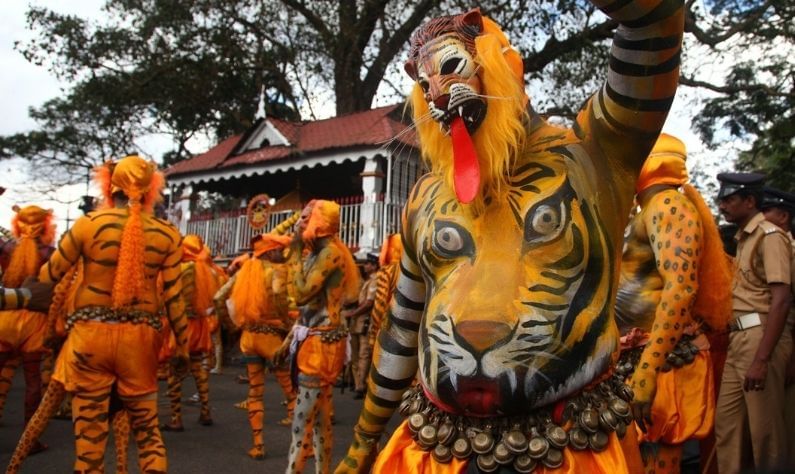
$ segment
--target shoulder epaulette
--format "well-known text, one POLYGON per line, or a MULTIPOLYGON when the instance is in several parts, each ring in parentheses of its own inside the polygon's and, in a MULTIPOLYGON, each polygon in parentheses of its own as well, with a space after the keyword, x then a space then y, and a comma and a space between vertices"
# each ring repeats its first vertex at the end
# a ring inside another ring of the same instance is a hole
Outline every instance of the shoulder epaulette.
POLYGON ((785 232, 780 228, 774 224, 769 222, 770 221, 762 221, 759 225, 762 229, 765 235, 766 235, 778 232, 783 233, 785 232))

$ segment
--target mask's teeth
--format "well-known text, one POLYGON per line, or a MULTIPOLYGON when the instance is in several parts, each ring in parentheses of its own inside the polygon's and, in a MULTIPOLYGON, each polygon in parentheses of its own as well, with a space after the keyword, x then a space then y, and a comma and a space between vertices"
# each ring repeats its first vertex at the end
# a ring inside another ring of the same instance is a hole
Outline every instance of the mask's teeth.
POLYGON ((459 116, 463 118, 463 106, 459 106, 458 109, 459 116))

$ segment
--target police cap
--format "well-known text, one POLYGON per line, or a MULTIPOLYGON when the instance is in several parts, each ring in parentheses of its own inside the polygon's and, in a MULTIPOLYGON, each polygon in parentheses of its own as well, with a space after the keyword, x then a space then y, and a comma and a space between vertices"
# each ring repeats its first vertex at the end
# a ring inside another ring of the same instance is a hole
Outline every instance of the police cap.
POLYGON ((723 199, 742 190, 749 190, 751 191, 762 190, 766 179, 765 175, 758 173, 718 173, 717 178, 721 184, 717 199, 723 199))
POLYGON ((764 189, 764 194, 761 208, 765 209, 776 207, 782 208, 795 215, 795 195, 790 193, 766 186, 764 189))

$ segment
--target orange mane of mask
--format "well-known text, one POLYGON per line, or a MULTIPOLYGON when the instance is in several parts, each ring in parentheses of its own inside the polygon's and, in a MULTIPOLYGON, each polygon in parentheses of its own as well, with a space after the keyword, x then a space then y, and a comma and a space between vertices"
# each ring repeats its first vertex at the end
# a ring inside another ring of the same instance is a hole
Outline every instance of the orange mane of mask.
POLYGON ((189 234, 184 237, 182 244, 183 253, 182 262, 194 262, 194 288, 192 305, 196 311, 203 313, 213 305, 213 297, 216 290, 215 279, 212 272, 210 249, 204 243, 200 236, 193 234, 189 234))
POLYGON ((643 166, 636 185, 636 192, 638 193, 654 185, 662 184, 666 185, 681 186, 687 182, 688 176, 686 165, 686 148, 682 141, 670 135, 663 133, 659 137, 643 166))
POLYGON ((254 243, 253 252, 255 258, 258 258, 270 250, 283 249, 290 245, 291 237, 286 235, 281 235, 270 233, 266 233, 261 235, 261 238, 254 243))
POLYGON ((25 278, 37 275, 41 262, 37 242, 48 246, 54 241, 55 227, 53 220, 53 212, 34 205, 22 208, 14 206, 16 213, 11 223, 13 235, 18 239, 16 246, 12 252, 9 264, 3 276, 3 284, 8 287, 17 287, 21 285, 25 278))

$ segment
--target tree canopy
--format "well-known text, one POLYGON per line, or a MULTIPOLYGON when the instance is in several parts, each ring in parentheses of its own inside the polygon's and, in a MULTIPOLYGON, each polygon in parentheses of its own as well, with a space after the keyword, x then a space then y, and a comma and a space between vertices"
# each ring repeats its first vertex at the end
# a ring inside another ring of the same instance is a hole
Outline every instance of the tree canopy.
MULTIPOLYGON (((458 0, 106 0, 103 20, 95 22, 40 7, 30 7, 27 23, 37 36, 16 48, 32 63, 48 67, 52 74, 74 86, 30 112, 39 126, 35 131, 0 137, 0 157, 19 156, 32 160, 52 183, 73 182, 76 171, 135 149, 136 141, 149 133, 164 133, 173 137, 174 147, 164 158, 171 162, 190 156, 186 143, 197 134, 219 139, 248 129, 261 101, 267 115, 290 119, 315 118, 331 108, 339 115, 371 108, 375 99, 399 101, 409 88, 401 67, 410 34, 426 19, 439 14, 464 11, 470 3, 458 0)), ((754 142, 751 150, 740 158, 741 167, 788 171, 793 154, 793 63, 787 56, 793 52, 794 3, 769 0, 688 0, 686 45, 682 84, 707 90, 710 98, 696 105, 703 108, 695 124, 707 144, 715 146, 734 137, 754 142)), ((571 116, 603 80, 609 43, 616 25, 584 0, 483 0, 479 8, 500 24, 522 54, 534 106, 541 114, 571 116)))

